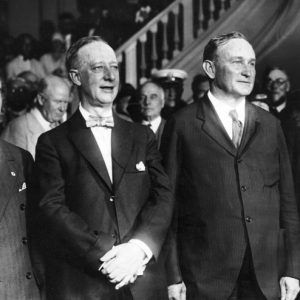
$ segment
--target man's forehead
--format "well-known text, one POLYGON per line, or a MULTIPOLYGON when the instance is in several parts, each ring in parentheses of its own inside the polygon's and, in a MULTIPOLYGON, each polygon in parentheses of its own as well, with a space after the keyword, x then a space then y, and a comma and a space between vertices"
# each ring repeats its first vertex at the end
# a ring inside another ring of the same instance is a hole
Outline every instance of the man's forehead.
POLYGON ((222 57, 222 56, 229 57, 246 57, 250 59, 255 59, 255 53, 250 43, 243 39, 238 38, 230 40, 228 42, 223 45, 220 45, 217 51, 217 56, 222 57))
POLYGON ((287 77, 286 73, 281 70, 277 69, 274 69, 276 70, 272 70, 269 74, 268 77, 272 79, 282 78, 287 79, 287 77))
POLYGON ((95 41, 80 48, 78 52, 78 57, 82 60, 88 62, 98 60, 102 60, 117 61, 115 53, 111 47, 107 44, 103 42, 99 41, 95 41))
POLYGON ((156 92, 160 89, 159 88, 156 84, 152 83, 147 83, 146 85, 142 87, 141 91, 142 93, 149 92, 156 92))

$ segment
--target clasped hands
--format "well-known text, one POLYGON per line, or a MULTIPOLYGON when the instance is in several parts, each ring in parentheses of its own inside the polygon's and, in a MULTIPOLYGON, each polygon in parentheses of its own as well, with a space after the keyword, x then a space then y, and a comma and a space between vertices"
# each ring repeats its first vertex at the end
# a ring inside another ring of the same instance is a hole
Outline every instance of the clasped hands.
POLYGON ((101 265, 99 269, 102 273, 107 276, 110 282, 116 284, 115 289, 119 289, 127 284, 132 283, 136 280, 137 276, 142 275, 145 268, 145 264, 144 263, 146 256, 145 252, 141 248, 134 244, 129 242, 115 246, 102 257, 100 259, 101 265))

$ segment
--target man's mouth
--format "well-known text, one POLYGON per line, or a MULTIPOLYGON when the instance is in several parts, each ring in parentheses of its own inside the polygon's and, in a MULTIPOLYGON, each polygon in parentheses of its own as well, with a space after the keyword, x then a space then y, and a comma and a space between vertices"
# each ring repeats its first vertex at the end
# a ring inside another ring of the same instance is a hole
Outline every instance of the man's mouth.
POLYGON ((114 87, 112 86, 102 86, 100 87, 102 91, 109 93, 112 93, 114 89, 114 87))

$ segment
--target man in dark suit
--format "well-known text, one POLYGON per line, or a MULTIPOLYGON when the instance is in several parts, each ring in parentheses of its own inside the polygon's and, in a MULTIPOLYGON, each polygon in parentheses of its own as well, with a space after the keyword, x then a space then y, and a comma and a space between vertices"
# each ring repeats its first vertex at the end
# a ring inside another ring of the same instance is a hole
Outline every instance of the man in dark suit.
POLYGON ((118 90, 119 78, 118 63, 114 52, 110 46, 99 37, 93 36, 80 39, 69 48, 66 60, 69 73, 73 83, 79 87, 81 95, 81 103, 78 110, 68 121, 51 131, 44 134, 39 138, 36 155, 36 175, 40 192, 39 208, 47 231, 43 235, 46 247, 46 279, 47 295, 49 299, 127 299, 166 299, 166 284, 161 280, 162 268, 158 261, 159 253, 171 220, 173 204, 168 178, 161 165, 154 134, 149 128, 120 119, 112 111, 112 105, 118 90))
POLYGON ((175 283, 168 288, 174 295, 172 299, 180 299, 181 279, 186 283, 187 299, 279 299, 279 280, 280 276, 281 299, 294 299, 299 291, 300 266, 299 237, 299 221, 293 187, 291 170, 283 134, 278 120, 267 112, 246 102, 245 98, 252 90, 255 77, 255 54, 251 45, 241 33, 233 32, 212 38, 205 48, 203 56, 203 68, 211 80, 210 91, 201 102, 192 104, 177 114, 166 124, 161 145, 167 172, 170 177, 177 201, 173 237, 174 244, 170 253, 169 269, 169 283, 175 283), (279 238, 284 229, 285 243, 285 269, 283 273, 279 272, 278 262, 279 238))
MULTIPOLYGON (((29 226, 29 220, 26 220, 26 216, 28 196, 28 189, 30 187, 33 160, 30 154, 26 151, 12 145, 0 139, 0 221, 0 262, 1 266, 0 287, 0 299, 31 299, 36 300, 40 299, 40 295, 37 284, 30 258, 29 245, 30 239, 27 233, 27 226, 29 226)), ((2 82, 0 78, 0 111, 2 106, 2 82)))
POLYGON ((149 126, 155 134, 158 145, 158 147, 160 146, 161 138, 163 132, 164 126, 166 121, 161 117, 161 110, 163 109, 165 100, 164 97, 164 91, 162 87, 157 83, 153 81, 147 81, 140 87, 139 96, 139 101, 141 109, 142 119, 143 117, 142 124, 149 126))

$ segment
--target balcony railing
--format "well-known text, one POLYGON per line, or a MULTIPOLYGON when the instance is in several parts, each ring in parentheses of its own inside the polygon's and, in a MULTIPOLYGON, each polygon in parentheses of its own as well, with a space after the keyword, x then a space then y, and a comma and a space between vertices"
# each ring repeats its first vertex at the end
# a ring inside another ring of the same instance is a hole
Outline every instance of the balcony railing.
POLYGON ((117 56, 121 66, 121 78, 123 82, 129 83, 136 87, 148 79, 154 70, 166 67, 170 60, 174 59, 183 49, 191 44, 196 39, 201 38, 201 34, 209 28, 215 21, 219 19, 226 10, 230 9, 232 3, 239 0, 176 0, 168 7, 149 22, 126 42, 122 46, 117 49, 117 56))

